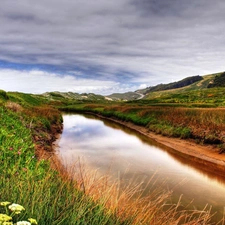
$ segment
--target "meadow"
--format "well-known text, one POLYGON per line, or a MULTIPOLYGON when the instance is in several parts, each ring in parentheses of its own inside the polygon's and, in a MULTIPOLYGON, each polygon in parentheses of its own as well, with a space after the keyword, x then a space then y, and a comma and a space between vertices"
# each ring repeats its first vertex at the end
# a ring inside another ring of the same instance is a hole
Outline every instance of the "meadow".
MULTIPOLYGON (((18 93, 5 93, 3 90, 0 94, 0 158, 1 162, 0 167, 1 172, 0 177, 0 224, 21 224, 17 221, 29 221, 35 224, 55 224, 75 225, 76 224, 102 224, 111 224, 115 225, 138 224, 210 224, 211 215, 210 208, 205 208, 201 210, 187 210, 182 206, 180 201, 175 204, 170 204, 170 195, 172 191, 156 189, 152 191, 148 197, 141 197, 144 190, 137 186, 129 186, 122 190, 119 182, 109 183, 110 177, 106 176, 97 178, 93 175, 94 171, 88 171, 85 175, 85 171, 81 167, 79 170, 83 175, 82 181, 78 179, 74 180, 65 172, 57 159, 51 146, 56 134, 60 133, 62 122, 62 117, 60 112, 50 104, 46 105, 47 100, 39 96, 18 93), (14 211, 9 208, 13 203, 19 204, 22 208, 18 211, 14 211), (85 190, 80 188, 82 183, 85 190)), ((165 116, 159 108, 138 108, 119 105, 78 104, 78 105, 64 108, 64 110, 100 113, 109 117, 114 117, 144 126, 149 126, 151 121, 157 121, 161 120, 160 115, 165 116)), ((181 134, 186 138, 190 135, 183 127, 177 136, 181 134)), ((180 112, 182 118, 184 114, 190 115, 195 113, 187 113, 185 110, 180 112)))

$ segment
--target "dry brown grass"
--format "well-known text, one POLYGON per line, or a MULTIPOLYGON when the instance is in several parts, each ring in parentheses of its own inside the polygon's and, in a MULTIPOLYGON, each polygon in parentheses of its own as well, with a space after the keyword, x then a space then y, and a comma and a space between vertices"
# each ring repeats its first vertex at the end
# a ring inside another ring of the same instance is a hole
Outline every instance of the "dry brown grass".
POLYGON ((21 112, 23 109, 23 107, 17 103, 9 101, 7 103, 6 101, 5 107, 10 110, 14 112, 21 112))
MULTIPOLYGON (((85 165, 78 160, 73 167, 67 169, 67 175, 64 174, 67 179, 73 179, 75 182, 75 186, 81 190, 95 201, 103 205, 108 210, 114 213, 123 220, 131 220, 130 224, 136 224, 140 225, 144 224, 159 225, 169 225, 184 224, 188 225, 201 224, 210 224, 211 215, 209 206, 201 210, 188 210, 182 206, 181 199, 175 204, 170 204, 170 198, 173 191, 160 189, 159 187, 152 188, 148 195, 142 193, 146 191, 141 182, 140 184, 131 181, 129 185, 123 183, 123 182, 120 178, 112 180, 109 174, 103 175, 99 175, 98 171, 87 169, 85 165)), ((149 181, 150 183, 153 179, 149 181)))
POLYGON ((191 131, 192 138, 195 138, 205 143, 214 144, 220 144, 225 143, 225 108, 185 108, 181 107, 143 106, 135 106, 137 107, 126 105, 113 105, 105 107, 105 110, 108 111, 120 112, 127 116, 130 113, 136 114, 137 117, 142 118, 152 118, 159 122, 159 124, 163 122, 168 124, 174 127, 185 127, 190 129, 191 131))

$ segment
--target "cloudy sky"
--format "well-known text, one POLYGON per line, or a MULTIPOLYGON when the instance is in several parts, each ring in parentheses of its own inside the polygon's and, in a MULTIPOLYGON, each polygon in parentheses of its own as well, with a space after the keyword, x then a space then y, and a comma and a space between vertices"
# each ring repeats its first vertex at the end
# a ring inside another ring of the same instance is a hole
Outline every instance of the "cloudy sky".
POLYGON ((136 90, 143 87, 180 80, 188 76, 209 74, 225 70, 225 0, 112 0, 40 0, 36 1, 26 0, 0 0, 0 89, 8 91, 17 91, 35 93, 42 93, 48 91, 71 91, 80 93, 87 92, 106 94, 136 90))

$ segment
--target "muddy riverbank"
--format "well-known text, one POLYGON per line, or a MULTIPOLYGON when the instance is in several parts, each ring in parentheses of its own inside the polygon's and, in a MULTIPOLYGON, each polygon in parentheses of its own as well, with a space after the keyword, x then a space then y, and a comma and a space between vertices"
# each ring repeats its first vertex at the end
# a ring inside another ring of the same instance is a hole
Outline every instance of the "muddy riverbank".
POLYGON ((176 138, 168 137, 153 133, 146 128, 141 126, 136 125, 130 122, 126 122, 122 121, 112 118, 108 118, 98 114, 92 113, 88 113, 103 119, 115 122, 131 129, 155 141, 164 146, 168 147, 167 150, 176 155, 182 158, 186 161, 197 165, 202 168, 202 169, 219 175, 225 177, 225 154, 219 154, 219 149, 212 145, 201 145, 194 142, 194 140, 187 140, 176 138))

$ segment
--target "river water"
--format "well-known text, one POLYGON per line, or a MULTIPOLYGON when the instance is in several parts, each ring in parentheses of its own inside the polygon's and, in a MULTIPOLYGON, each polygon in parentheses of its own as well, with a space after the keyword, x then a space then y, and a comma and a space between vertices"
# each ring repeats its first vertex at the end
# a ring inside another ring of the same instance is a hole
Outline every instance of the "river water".
POLYGON ((59 147, 58 152, 64 166, 68 168, 78 161, 86 162, 84 163, 92 169, 98 169, 99 173, 103 174, 110 171, 110 175, 116 179, 120 177, 129 183, 129 179, 133 179, 137 182, 141 181, 150 187, 152 182, 157 181, 161 188, 173 191, 172 197, 172 201, 177 202, 182 195, 182 201, 184 205, 192 202, 190 208, 202 210, 207 204, 212 207, 212 212, 216 213, 213 217, 215 221, 219 221, 224 213, 225 199, 225 181, 223 177, 218 175, 212 174, 203 170, 196 165, 194 165, 170 153, 169 149, 164 147, 157 143, 144 137, 129 129, 117 124, 104 120, 100 120, 94 117, 74 114, 70 115, 63 115, 64 125, 63 133, 57 143, 59 147))

